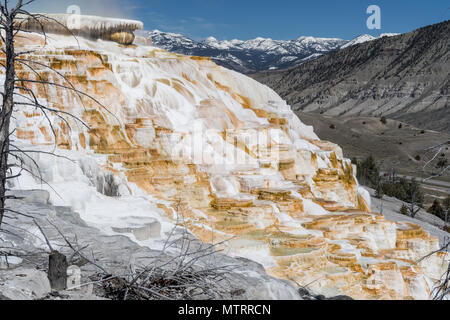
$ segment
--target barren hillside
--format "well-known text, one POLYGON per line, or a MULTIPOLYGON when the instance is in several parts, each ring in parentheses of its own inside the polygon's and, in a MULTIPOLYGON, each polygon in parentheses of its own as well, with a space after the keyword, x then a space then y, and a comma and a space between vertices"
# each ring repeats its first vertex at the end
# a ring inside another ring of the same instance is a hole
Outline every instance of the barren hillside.
POLYGON ((404 121, 419 127, 447 132, 450 132, 449 92, 450 84, 450 20, 434 25, 428 26, 406 34, 392 37, 386 37, 331 53, 318 59, 287 70, 261 73, 252 76, 257 80, 273 88, 297 111, 312 112, 336 116, 383 116, 404 121))

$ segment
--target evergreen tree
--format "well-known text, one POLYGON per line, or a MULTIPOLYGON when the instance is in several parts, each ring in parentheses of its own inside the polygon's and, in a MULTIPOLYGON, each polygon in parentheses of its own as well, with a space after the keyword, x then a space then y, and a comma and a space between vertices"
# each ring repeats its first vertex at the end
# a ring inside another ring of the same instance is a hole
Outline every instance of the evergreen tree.
POLYGON ((443 169, 448 166, 448 160, 445 155, 446 154, 441 154, 436 165, 437 168, 439 169, 443 169))
POLYGON ((400 210, 400 213, 403 215, 408 215, 408 207, 404 204, 403 204, 400 210))
POLYGON ((363 161, 357 163, 358 172, 357 176, 361 183, 367 186, 374 188, 379 184, 380 179, 379 174, 379 170, 376 164, 375 159, 371 156, 370 156, 363 161))
POLYGON ((444 217, 445 215, 444 220, 446 222, 450 222, 449 220, 450 218, 450 195, 448 195, 446 199, 443 201, 444 217))
POLYGON ((378 183, 378 186, 377 186, 375 194, 376 198, 381 199, 382 199, 384 195, 383 186, 381 183, 378 183))
POLYGON ((443 207, 442 207, 440 202, 436 199, 435 199, 432 205, 427 211, 428 212, 444 220, 445 220, 445 212, 443 207))
POLYGON ((448 195, 446 199, 443 202, 443 207, 445 210, 449 210, 450 208, 450 195, 448 195))
POLYGON ((421 207, 423 207, 424 197, 424 195, 419 183, 414 179, 412 179, 411 182, 407 183, 405 191, 406 191, 407 198, 407 202, 416 204, 421 207))

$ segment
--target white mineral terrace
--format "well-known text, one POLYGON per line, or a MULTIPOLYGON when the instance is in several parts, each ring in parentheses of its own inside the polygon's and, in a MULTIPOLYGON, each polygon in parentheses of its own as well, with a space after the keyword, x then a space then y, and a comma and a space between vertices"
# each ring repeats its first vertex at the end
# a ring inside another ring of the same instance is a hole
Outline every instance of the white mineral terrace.
POLYGON ((73 14, 52 14, 42 13, 36 14, 36 18, 31 18, 27 16, 19 16, 19 19, 24 19, 20 27, 25 30, 41 32, 43 28, 46 33, 53 33, 69 35, 81 36, 93 39, 97 39, 112 40, 124 44, 131 44, 134 39, 134 31, 143 29, 143 22, 132 20, 100 17, 96 16, 73 14))
MULTIPOLYGON (((90 126, 89 130, 72 119, 68 119, 71 129, 53 114, 48 114, 56 131, 55 138, 43 112, 32 109, 17 109, 12 123, 16 130, 13 140, 24 149, 51 151, 56 142, 58 154, 72 158, 73 162, 34 152, 31 157, 40 165, 43 177, 51 187, 26 172, 12 184, 15 189, 45 189, 50 191, 52 204, 72 206, 86 222, 109 234, 124 234, 141 245, 159 248, 174 224, 180 222, 205 243, 233 239, 218 249, 225 249, 229 255, 246 257, 262 263, 270 275, 309 285, 314 291, 329 295, 344 294, 363 299, 427 299, 434 282, 444 273, 448 257, 444 252, 418 263, 418 259, 439 248, 439 242, 414 224, 389 222, 380 214, 371 212, 368 192, 358 185, 351 162, 343 157, 341 147, 318 139, 312 128, 303 124, 284 101, 271 89, 243 75, 218 66, 206 58, 182 56, 144 45, 124 46, 112 41, 85 39, 53 34, 45 48, 42 35, 28 34, 18 45, 41 50, 28 58, 51 66, 64 74, 77 88, 99 99, 109 112, 86 98, 82 104, 77 96, 59 88, 51 87, 44 90, 35 84, 27 85, 39 95, 41 103, 75 114, 90 126), (161 231, 156 226, 145 236, 136 229, 160 223, 161 231), (106 190, 115 190, 112 197, 106 190), (173 150, 180 151, 175 159, 173 150)), ((106 19, 100 24, 87 18, 86 28, 114 28, 120 26, 142 26, 133 22, 106 19)), ((64 83, 63 79, 43 68, 37 70, 54 81, 64 83)), ((19 70, 21 77, 37 78, 32 71, 23 68, 19 70)), ((36 170, 30 161, 30 172, 36 170)))

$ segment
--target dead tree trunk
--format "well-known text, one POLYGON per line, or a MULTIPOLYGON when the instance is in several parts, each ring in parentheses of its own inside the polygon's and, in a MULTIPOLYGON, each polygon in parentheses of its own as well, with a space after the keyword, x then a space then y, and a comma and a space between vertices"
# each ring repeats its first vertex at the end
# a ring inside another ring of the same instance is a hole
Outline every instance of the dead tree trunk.
MULTIPOLYGON (((7 198, 7 180, 20 177, 22 171, 28 172, 34 177, 45 183, 40 174, 34 175, 32 171, 26 168, 24 157, 28 158, 39 172, 39 166, 27 153, 16 146, 10 138, 14 133, 9 126, 14 109, 31 107, 40 110, 47 119, 55 137, 55 148, 56 146, 56 134, 48 113, 55 115, 62 121, 68 124, 66 117, 72 118, 89 129, 88 125, 81 119, 70 113, 41 103, 37 94, 29 86, 39 86, 44 89, 45 97, 49 103, 46 87, 61 88, 75 94, 82 102, 84 97, 91 100, 108 112, 108 109, 93 97, 76 89, 69 79, 50 66, 26 57, 37 50, 25 51, 20 51, 20 46, 16 48, 16 37, 23 37, 28 31, 22 27, 25 22, 34 23, 41 27, 39 32, 44 36, 46 45, 47 38, 45 32, 44 23, 55 23, 71 32, 68 28, 54 19, 41 14, 32 14, 23 8, 35 0, 27 0, 24 4, 22 0, 17 0, 16 6, 12 8, 9 0, 0 0, 0 50, 5 56, 5 62, 0 62, 0 68, 5 70, 5 76, 3 92, 0 92, 2 98, 0 114, 0 229, 7 213, 18 213, 5 207, 7 198), (38 68, 44 68, 55 73, 59 77, 62 83, 45 80, 40 75, 38 68), (38 79, 20 78, 15 70, 23 68, 36 74, 38 79), (13 167, 18 168, 20 172, 14 176, 9 174, 13 167), (8 164, 8 158, 13 159, 17 162, 8 164), (21 98, 15 100, 16 95, 21 98)), ((47 154, 56 155, 52 152, 47 154)))
POLYGON ((11 116, 13 111, 14 103, 15 75, 15 68, 14 31, 13 21, 9 16, 5 16, 6 21, 4 30, 5 34, 5 53, 6 57, 4 91, 3 96, 3 103, 0 118, 1 116, 0 135, 0 148, 1 152, 0 161, 0 227, 2 222, 5 211, 6 193, 6 184, 8 165, 9 144, 10 136, 10 124, 11 116))
POLYGON ((48 276, 50 283, 52 289, 58 291, 67 289, 67 271, 68 265, 67 261, 66 256, 62 254, 57 251, 53 251, 49 256, 48 276))

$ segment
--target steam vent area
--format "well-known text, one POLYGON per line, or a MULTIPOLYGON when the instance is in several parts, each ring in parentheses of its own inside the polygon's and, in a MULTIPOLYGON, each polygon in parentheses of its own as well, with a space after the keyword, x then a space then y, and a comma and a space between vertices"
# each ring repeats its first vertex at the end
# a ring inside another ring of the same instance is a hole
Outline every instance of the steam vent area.
MULTIPOLYGON (((35 72, 18 65, 20 78, 37 79, 41 77, 67 86, 67 81, 100 103, 59 87, 43 87, 33 83, 22 84, 35 92, 41 104, 72 114, 86 123, 86 127, 70 116, 64 121, 53 113, 43 114, 40 110, 24 107, 17 110, 12 118, 16 144, 27 150, 52 151, 56 143, 58 157, 36 152, 30 155, 42 170, 42 177, 50 186, 45 185, 27 172, 10 183, 13 189, 44 189, 49 192, 51 205, 72 207, 84 221, 109 235, 124 235, 143 246, 160 248, 175 224, 181 226, 206 243, 214 243, 218 249, 233 257, 243 257, 260 263, 270 275, 309 287, 316 292, 327 296, 348 295, 356 299, 428 299, 431 290, 447 268, 449 254, 442 252, 421 260, 426 255, 439 248, 439 241, 413 223, 387 221, 381 213, 372 212, 369 193, 357 183, 355 167, 345 158, 340 146, 319 139, 312 127, 304 125, 287 104, 273 90, 242 74, 220 67, 207 58, 179 55, 136 42, 131 46, 134 30, 142 29, 142 22, 81 16, 79 27, 70 29, 78 38, 68 34, 59 24, 68 25, 69 15, 49 15, 57 21, 42 20, 49 37, 39 34, 37 25, 29 21, 24 25, 31 31, 18 38, 17 46, 30 53, 25 58, 37 62, 35 72), (64 77, 50 72, 46 65, 51 66, 64 77)), ((29 91, 21 90, 25 100, 29 91)), ((35 170, 30 161, 30 171, 35 170)))
POLYGON ((36 18, 25 17, 20 21, 22 29, 29 31, 42 33, 42 31, 55 34, 79 36, 89 39, 99 39, 113 41, 123 45, 131 45, 135 38, 134 31, 143 29, 143 23, 139 21, 110 18, 105 18, 96 16, 92 16, 71 14, 37 14, 36 18))

